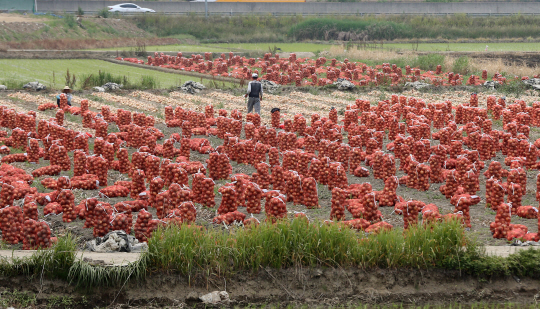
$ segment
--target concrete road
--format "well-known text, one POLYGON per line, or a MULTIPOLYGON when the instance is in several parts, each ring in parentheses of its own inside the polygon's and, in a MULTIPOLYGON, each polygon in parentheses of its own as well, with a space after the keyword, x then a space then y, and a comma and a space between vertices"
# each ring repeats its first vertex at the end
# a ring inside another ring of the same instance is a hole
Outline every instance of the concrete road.
MULTIPOLYGON (((99 265, 117 266, 124 265, 136 261, 139 257, 141 253, 127 253, 123 252, 115 253, 107 253, 89 252, 79 251, 77 254, 77 259, 82 259, 92 264, 99 265)), ((9 259, 14 258, 20 258, 29 257, 37 251, 31 250, 0 250, 0 257, 9 259)))
MULTIPOLYGON (((127 253, 123 252, 119 253, 108 253, 88 252, 80 251, 76 254, 78 259, 83 259, 91 264, 99 265, 116 266, 125 265, 138 259, 141 253, 127 253)), ((521 250, 526 250, 532 247, 530 246, 523 247, 517 246, 486 246, 486 254, 506 257, 521 250)), ((0 250, 0 257, 9 259, 14 258, 18 258, 29 257, 37 251, 31 250, 0 250)), ((532 246, 535 249, 540 249, 540 246, 532 246)))
POLYGON ((515 253, 521 250, 526 250, 530 248, 539 249, 540 249, 540 246, 522 246, 524 247, 518 246, 486 246, 486 254, 491 255, 499 256, 503 257, 507 257, 511 254, 515 253))

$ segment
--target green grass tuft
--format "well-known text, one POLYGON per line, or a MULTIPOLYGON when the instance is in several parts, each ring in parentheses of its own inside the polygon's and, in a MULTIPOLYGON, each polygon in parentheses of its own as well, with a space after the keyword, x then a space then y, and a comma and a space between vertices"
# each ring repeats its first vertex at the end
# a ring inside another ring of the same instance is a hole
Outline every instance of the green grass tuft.
MULTIPOLYGON (((413 62, 411 66, 412 67, 416 68, 420 68, 422 70, 431 71, 435 71, 437 66, 437 65, 441 65, 444 63, 445 57, 444 55, 436 54, 430 54, 426 55, 418 56, 413 62)), ((443 68, 444 72, 445 68, 443 68)))
POLYGON ((158 230, 149 241, 149 251, 142 256, 150 269, 167 271, 174 270, 184 274, 211 271, 219 273, 227 273, 247 269, 256 270, 262 267, 282 268, 300 266, 358 267, 367 268, 379 267, 390 268, 420 268, 443 267, 448 259, 463 259, 465 255, 471 255, 477 252, 475 244, 466 240, 463 229, 455 222, 424 227, 420 226, 412 228, 404 233, 398 230, 394 230, 374 235, 365 236, 340 224, 324 224, 318 223, 310 224, 303 220, 281 221, 276 224, 262 224, 256 227, 232 229, 229 235, 212 229, 204 230, 194 226, 170 227, 158 230), (462 248, 465 244, 467 251, 462 248))
POLYGON ((468 74, 472 71, 469 62, 469 58, 466 56, 462 56, 455 60, 455 61, 453 65, 452 70, 455 74, 459 74, 464 75, 468 74))
POLYGON ((143 279, 146 274, 144 260, 133 262, 125 266, 114 266, 110 267, 94 266, 80 260, 73 263, 69 270, 68 281, 69 279, 70 284, 74 284, 78 287, 90 289, 92 288, 105 287, 120 286, 130 280, 138 280, 143 279))
POLYGON ((4 258, 0 261, 0 274, 6 276, 24 275, 32 277, 45 275, 66 279, 70 268, 74 264, 77 246, 75 237, 69 233, 65 236, 59 237, 57 242, 52 248, 39 250, 29 258, 14 258, 12 263, 4 258))

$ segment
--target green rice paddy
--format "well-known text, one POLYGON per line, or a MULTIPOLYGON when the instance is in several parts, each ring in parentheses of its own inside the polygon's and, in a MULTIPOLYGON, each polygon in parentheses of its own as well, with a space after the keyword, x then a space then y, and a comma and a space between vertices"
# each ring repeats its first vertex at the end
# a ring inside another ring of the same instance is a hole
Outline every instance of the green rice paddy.
MULTIPOLYGON (((188 80, 194 80, 199 81, 199 78, 178 74, 161 72, 153 70, 112 63, 100 60, 66 60, 10 59, 2 59, 0 62, 0 82, 6 84, 26 83, 32 81, 37 81, 42 83, 49 87, 56 88, 65 86, 65 76, 68 69, 71 75, 77 76, 77 87, 82 83, 81 77, 84 75, 96 74, 100 71, 104 71, 119 76, 126 76, 132 83, 138 83, 142 80, 143 76, 149 76, 154 78, 158 83, 160 88, 168 88, 180 85, 188 80)), ((220 86, 224 83, 219 82, 220 86)))

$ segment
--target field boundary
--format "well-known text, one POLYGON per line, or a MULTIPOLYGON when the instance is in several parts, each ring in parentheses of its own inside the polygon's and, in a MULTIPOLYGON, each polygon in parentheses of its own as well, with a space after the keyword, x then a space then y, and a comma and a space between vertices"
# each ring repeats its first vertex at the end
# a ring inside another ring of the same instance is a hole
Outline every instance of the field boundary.
MULTIPOLYGON (((78 251, 74 254, 76 255, 76 260, 87 261, 87 262, 102 266, 125 266, 130 263, 135 262, 139 259, 141 253, 113 252, 108 253, 84 251, 78 251)), ((0 250, 0 259, 4 259, 11 263, 16 263, 16 259, 26 258, 30 258, 39 251, 35 250, 0 250)))
MULTIPOLYGON (((109 60, 122 56, 122 50, 103 50, 99 51, 79 50, 20 50, 10 49, 8 50, 0 50, 0 59, 86 59, 109 60)), ((455 57, 466 56, 474 58, 501 59, 505 61, 524 61, 531 64, 537 63, 540 58, 540 52, 514 51, 478 52, 458 51, 424 51, 402 50, 397 53, 412 53, 417 55, 438 54, 455 57)), ((234 52, 235 55, 248 57, 253 56, 253 52, 234 52)), ((191 55, 201 54, 204 52, 182 52, 184 57, 191 57, 191 55)), ((171 56, 176 56, 178 52, 165 51, 161 53, 171 56)), ((223 52, 212 52, 212 58, 218 58, 223 52)), ((353 44, 359 44, 363 42, 350 42, 353 44)), ((148 55, 153 55, 153 52, 147 52, 148 55)))
POLYGON ((415 54, 419 56, 423 55, 434 54, 438 54, 457 58, 464 56, 479 59, 502 59, 506 63, 523 63, 530 67, 536 67, 540 58, 540 52, 463 52, 451 51, 447 52, 429 51, 414 51, 415 54))
MULTIPOLYGON (((0 51, 0 59, 40 59, 45 60, 62 59, 66 60, 73 59, 83 60, 82 59, 100 60, 122 65, 158 71, 165 73, 170 73, 178 75, 189 76, 195 78, 200 78, 211 81, 232 83, 237 84, 241 84, 241 80, 233 78, 228 78, 220 76, 212 76, 195 72, 183 71, 172 69, 139 64, 113 59, 117 57, 117 51, 84 51, 48 50, 8 50, 6 51, 0 51)), ((183 53, 184 56, 189 57, 193 54, 201 54, 199 53, 183 53)), ((169 53, 164 53, 172 56, 178 54, 175 52, 167 52, 169 53)), ((213 57, 219 57, 222 53, 213 53, 213 57)))
MULTIPOLYGON (((112 252, 108 253, 85 251, 76 251, 76 258, 79 260, 87 259, 97 261, 101 264, 113 266, 122 266, 127 263, 136 262, 143 253, 112 252)), ((540 250, 540 247, 516 246, 484 246, 487 255, 494 256, 507 257, 511 254, 513 254, 523 250, 527 250, 531 248, 535 250, 540 250)), ((11 262, 15 259, 22 258, 28 258, 39 251, 36 250, 0 250, 0 259, 5 259, 11 262)))
POLYGON ((225 82, 232 83, 241 84, 241 80, 233 78, 227 78, 219 76, 211 76, 211 75, 194 72, 184 71, 166 68, 147 65, 133 63, 126 61, 122 61, 114 59, 100 59, 112 63, 123 65, 131 66, 146 69, 154 70, 166 73, 171 73, 179 75, 192 76, 190 77, 200 78, 213 81, 225 82))
POLYGON ((156 273, 139 282, 131 281, 121 287, 95 287, 88 294, 66 281, 35 278, 31 280, 24 276, 4 278, 0 284, 0 290, 12 292, 15 286, 18 292, 32 296, 40 286, 37 303, 48 303, 53 298, 72 298, 74 303, 85 301, 85 307, 108 306, 128 303, 132 306, 143 306, 151 303, 155 306, 177 306, 185 304, 194 308, 206 308, 197 298, 213 291, 226 291, 231 299, 229 305, 242 307, 252 305, 291 305, 308 304, 312 307, 327 307, 342 304, 388 304, 397 303, 417 305, 460 302, 460 304, 511 302, 522 304, 534 304, 537 284, 536 279, 524 278, 500 277, 483 280, 454 271, 435 269, 428 270, 404 269, 391 270, 387 269, 328 268, 274 269, 262 268, 256 272, 242 272, 226 278, 216 275, 190 277, 173 273, 156 273))
MULTIPOLYGON (((104 60, 118 57, 122 57, 123 51, 121 50, 91 51, 85 50, 20 50, 11 49, 7 50, 0 50, 0 59, 91 59, 104 60)), ((201 52, 182 52, 184 57, 190 57, 195 54, 201 54, 201 52)), ((211 57, 218 58, 222 53, 220 52, 213 52, 211 57)), ((246 56, 250 53, 234 52, 234 55, 242 56, 246 56)), ((171 56, 176 56, 178 52, 169 52, 171 51, 162 53, 171 56)), ((153 55, 153 52, 148 52, 147 55, 153 55)))

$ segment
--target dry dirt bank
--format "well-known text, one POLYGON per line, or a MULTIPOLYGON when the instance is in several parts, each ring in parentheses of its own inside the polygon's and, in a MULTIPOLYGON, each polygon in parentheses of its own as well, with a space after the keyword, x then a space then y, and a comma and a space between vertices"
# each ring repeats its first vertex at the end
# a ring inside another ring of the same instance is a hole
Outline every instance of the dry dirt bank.
POLYGON ((87 308, 104 307, 160 307, 171 306, 176 307, 205 308, 196 298, 211 291, 228 291, 231 301, 229 306, 244 307, 250 305, 277 304, 282 306, 289 304, 329 307, 330 306, 364 304, 387 304, 398 303, 422 305, 427 304, 444 304, 455 303, 466 304, 480 302, 532 304, 538 296, 540 285, 539 281, 525 278, 496 278, 485 280, 460 275, 459 271, 427 270, 371 270, 367 271, 356 269, 290 269, 282 270, 262 269, 256 274, 239 274, 226 278, 214 276, 189 278, 170 274, 155 274, 141 282, 128 283, 122 288, 110 288, 81 292, 64 282, 34 279, 21 278, 0 278, 0 289, 24 291, 36 296, 38 306, 44 306, 52 299, 70 296, 73 300, 73 307, 87 308))

